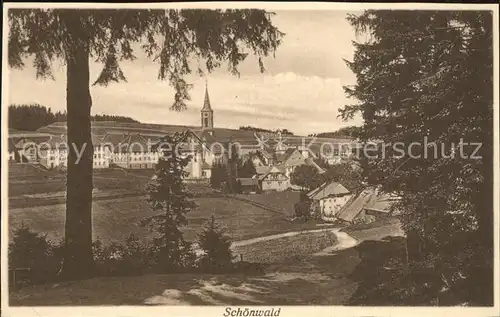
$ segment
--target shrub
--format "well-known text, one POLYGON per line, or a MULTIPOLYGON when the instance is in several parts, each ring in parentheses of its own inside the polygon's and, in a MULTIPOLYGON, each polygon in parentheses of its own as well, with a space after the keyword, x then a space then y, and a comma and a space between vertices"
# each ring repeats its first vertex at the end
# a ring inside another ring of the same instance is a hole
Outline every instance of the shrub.
POLYGON ((305 192, 301 192, 300 199, 294 206, 294 217, 307 221, 313 217, 311 210, 312 202, 313 201, 309 198, 305 192))
POLYGON ((12 239, 9 244, 8 257, 9 269, 30 269, 27 278, 31 283, 42 283, 55 280, 57 273, 60 268, 62 258, 59 251, 59 246, 48 239, 47 236, 34 232, 27 226, 23 224, 18 228, 13 231, 12 239))
POLYGON ((233 269, 233 255, 231 249, 230 250, 231 243, 230 239, 216 222, 214 216, 212 215, 211 219, 205 226, 202 231, 198 236, 199 246, 205 253, 199 258, 198 265, 201 270, 212 273, 217 273, 226 272, 233 269))
POLYGON ((124 244, 114 243, 104 246, 100 240, 93 242, 94 263, 97 275, 104 276, 110 276, 139 275, 147 272, 151 270, 151 265, 153 256, 150 254, 148 246, 142 245, 137 237, 132 234, 125 240, 124 244))

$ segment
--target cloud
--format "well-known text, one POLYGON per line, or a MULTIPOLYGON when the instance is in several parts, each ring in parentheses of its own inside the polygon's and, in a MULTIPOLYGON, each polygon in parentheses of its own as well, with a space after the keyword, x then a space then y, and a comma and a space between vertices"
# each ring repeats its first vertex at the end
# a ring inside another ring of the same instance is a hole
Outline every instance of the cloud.
MULTIPOLYGON (((275 18, 276 24, 286 35, 282 45, 278 50, 275 58, 265 58, 266 73, 260 74, 256 57, 249 57, 240 67, 241 77, 229 75, 224 68, 208 76, 208 85, 212 106, 215 112, 215 122, 217 126, 235 128, 245 125, 252 125, 270 129, 285 128, 301 134, 334 130, 345 125, 361 123, 359 117, 351 123, 341 122, 338 118, 338 109, 353 102, 346 98, 341 86, 354 83, 354 77, 342 59, 352 55, 353 49, 351 42, 354 38, 354 33, 345 19, 345 13, 333 12, 302 11, 298 12, 278 12, 275 18)), ((169 109, 173 101, 174 92, 168 83, 157 79, 158 65, 138 52, 135 62, 125 62, 121 65, 127 79, 127 83, 112 84, 107 87, 90 87, 93 100, 92 114, 112 114, 130 116, 142 122, 169 124, 198 125, 200 121, 199 111, 204 101, 205 79, 193 75, 186 78, 193 86, 187 112, 174 112, 169 109)), ((33 68, 10 72, 10 103, 27 103, 36 102, 51 107, 53 111, 64 110, 66 102, 65 67, 56 63, 54 69, 56 81, 36 81, 33 68)), ((91 81, 96 79, 102 66, 91 62, 91 81)))

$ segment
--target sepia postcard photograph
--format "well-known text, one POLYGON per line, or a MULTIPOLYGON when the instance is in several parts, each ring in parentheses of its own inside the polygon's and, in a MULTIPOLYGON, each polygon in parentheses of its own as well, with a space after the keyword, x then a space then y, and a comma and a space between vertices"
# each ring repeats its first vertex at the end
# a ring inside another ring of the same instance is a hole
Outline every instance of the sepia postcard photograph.
POLYGON ((215 2, 138 3, 134 4, 10 3, 4 4, 1 147, 2 215, 1 316, 217 316, 221 317, 280 316, 411 316, 432 315, 497 316, 499 312, 499 126, 499 7, 488 4, 411 4, 215 2))

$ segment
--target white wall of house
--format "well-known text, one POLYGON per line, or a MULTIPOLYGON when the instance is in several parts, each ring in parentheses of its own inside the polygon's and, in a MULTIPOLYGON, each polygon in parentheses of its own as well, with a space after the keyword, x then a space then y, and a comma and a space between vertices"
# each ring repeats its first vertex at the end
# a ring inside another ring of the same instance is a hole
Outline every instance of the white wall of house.
POLYGON ((327 217, 335 217, 338 212, 349 200, 352 196, 353 195, 342 195, 344 196, 337 197, 333 196, 331 197, 327 197, 320 200, 319 201, 319 206, 321 213, 322 216, 327 217))
POLYGON ((327 163, 330 165, 334 165, 339 164, 343 161, 342 160, 340 156, 331 156, 327 158, 327 163))
POLYGON ((275 190, 276 191, 282 191, 287 190, 290 186, 290 182, 289 178, 285 175, 280 173, 269 173, 261 182, 262 190, 265 191, 275 190))
POLYGON ((27 162, 35 162, 38 160, 37 149, 35 145, 29 145, 31 146, 26 146, 26 148, 23 148, 19 150, 19 154, 21 158, 23 157, 29 161, 27 162))
MULTIPOLYGON (((109 153, 109 157, 108 161, 122 168, 131 169, 152 169, 158 162, 160 156, 160 152, 153 152, 150 151, 146 152, 123 152, 109 153)), ((109 168, 109 162, 108 165, 109 168)))
POLYGON ((192 162, 191 167, 192 165, 192 173, 191 171, 192 178, 199 179, 197 178, 202 178, 202 168, 203 162, 202 155, 200 152, 196 152, 192 154, 192 159, 191 157, 192 162))
POLYGON ((115 153, 111 153, 110 159, 110 163, 112 163, 122 168, 129 168, 126 166, 128 166, 127 162, 128 162, 128 153, 116 152, 115 153))
POLYGON ((261 166, 265 166, 265 162, 262 161, 258 156, 254 156, 252 159, 252 162, 255 167, 261 166))
POLYGON ((211 169, 203 169, 202 172, 202 178, 206 179, 210 179, 211 177, 211 169))
POLYGON ((103 146, 99 145, 94 146, 93 167, 95 169, 109 168, 110 161, 111 157, 111 153, 108 147, 103 146))
POLYGON ((40 158, 39 163, 43 166, 50 169, 50 168, 67 167, 67 150, 64 148, 59 149, 56 148, 52 149, 41 149, 39 154, 40 158))

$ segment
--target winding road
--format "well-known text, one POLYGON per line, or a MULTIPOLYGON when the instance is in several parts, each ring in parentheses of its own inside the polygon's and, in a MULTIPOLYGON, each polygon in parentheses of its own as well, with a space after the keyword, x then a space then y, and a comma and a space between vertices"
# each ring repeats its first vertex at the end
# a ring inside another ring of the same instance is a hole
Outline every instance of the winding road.
MULTIPOLYGON (((231 245, 232 249, 253 244, 282 238, 295 236, 303 234, 317 233, 322 232, 332 232, 336 235, 337 241, 336 245, 324 250, 325 252, 342 250, 343 249, 357 245, 357 240, 353 238, 346 233, 340 232, 340 228, 323 228, 321 229, 314 229, 295 231, 288 232, 264 236, 243 240, 233 242, 231 245), (334 250, 335 247, 339 247, 338 248, 334 250), (353 245, 353 239, 355 242, 353 245)), ((198 255, 203 252, 196 243, 193 246, 195 251, 198 255)), ((317 255, 321 255, 318 252, 317 255)))

